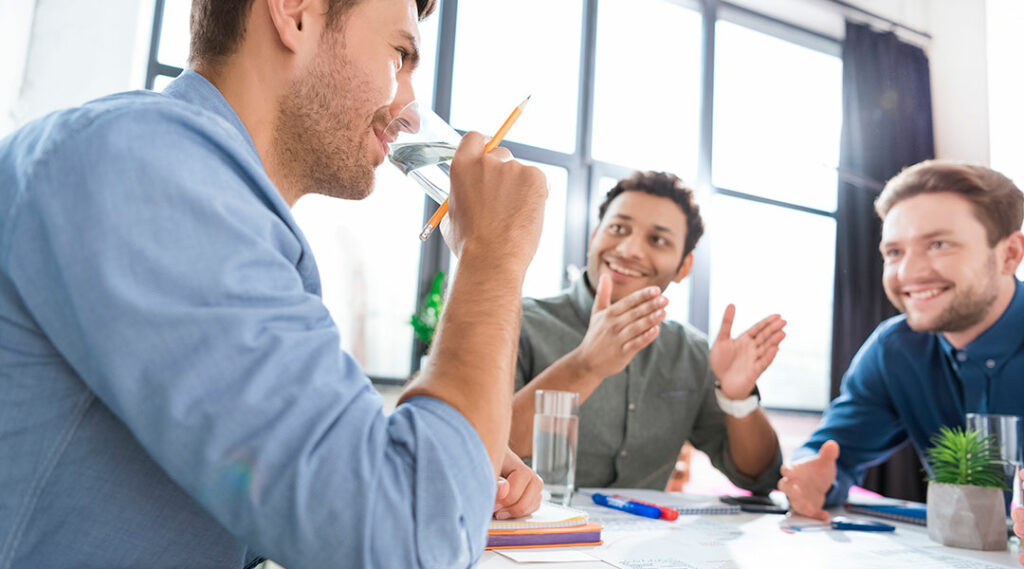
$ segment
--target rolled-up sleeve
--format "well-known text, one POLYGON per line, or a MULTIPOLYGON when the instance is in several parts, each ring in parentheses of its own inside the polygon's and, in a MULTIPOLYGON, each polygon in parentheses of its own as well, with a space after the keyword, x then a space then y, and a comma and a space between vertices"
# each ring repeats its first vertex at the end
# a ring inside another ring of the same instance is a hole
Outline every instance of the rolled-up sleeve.
POLYGON ((0 253, 28 310, 84 383, 120 418, 150 456, 221 524, 250 547, 292 569, 311 567, 468 567, 481 555, 495 493, 494 474, 484 445, 468 421, 445 402, 415 397, 387 417, 377 394, 354 360, 339 349, 338 333, 307 273, 317 270, 307 258, 310 251, 291 220, 270 197, 274 191, 257 160, 226 125, 211 125, 209 117, 145 107, 82 124, 73 138, 58 142, 38 160, 11 216, 9 250, 0 253))

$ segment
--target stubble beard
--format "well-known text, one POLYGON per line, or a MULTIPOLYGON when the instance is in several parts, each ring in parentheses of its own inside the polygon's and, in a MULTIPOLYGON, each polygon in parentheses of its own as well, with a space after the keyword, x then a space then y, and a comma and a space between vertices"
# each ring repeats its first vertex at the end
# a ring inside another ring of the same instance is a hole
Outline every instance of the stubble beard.
POLYGON ((931 322, 923 322, 911 314, 906 312, 905 305, 901 302, 898 308, 907 315, 907 323, 913 330, 921 332, 946 333, 953 333, 965 331, 983 321, 986 317, 990 308, 995 302, 998 296, 998 284, 996 276, 996 262, 995 255, 991 254, 987 260, 984 273, 987 277, 984 282, 959 292, 954 292, 954 297, 948 306, 931 322))
POLYGON ((282 100, 274 128, 275 139, 273 156, 276 168, 295 196, 318 193, 341 199, 362 200, 373 191, 375 165, 369 162, 365 147, 368 125, 361 125, 358 93, 371 93, 366 80, 356 76, 347 60, 336 66, 329 64, 330 54, 341 52, 334 43, 341 40, 324 37, 323 47, 305 74, 294 81, 282 100))

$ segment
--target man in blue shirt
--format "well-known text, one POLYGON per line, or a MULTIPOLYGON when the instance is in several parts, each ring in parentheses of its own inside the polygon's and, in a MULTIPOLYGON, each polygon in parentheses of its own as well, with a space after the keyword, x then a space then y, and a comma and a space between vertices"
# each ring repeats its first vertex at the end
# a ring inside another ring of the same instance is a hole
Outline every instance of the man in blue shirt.
POLYGON ((385 125, 412 100, 411 74, 417 60, 418 20, 432 10, 432 0, 306 1, 196 0, 192 9, 192 67, 162 93, 138 92, 116 95, 46 117, 0 141, 0 568, 123 567, 243 567, 262 554, 294 569, 317 567, 468 567, 482 554, 488 522, 496 506, 514 516, 536 507, 540 484, 507 449, 522 277, 538 243, 547 188, 541 171, 515 162, 504 149, 483 155, 484 137, 468 133, 454 159, 448 244, 461 258, 428 365, 390 417, 356 361, 339 350, 339 334, 322 302, 313 256, 288 207, 310 191, 353 200, 367 196, 390 139, 385 125))
POLYGON ((779 489, 786 493, 795 512, 822 519, 829 519, 823 508, 843 502, 851 485, 860 482, 867 467, 882 462, 909 440, 921 458, 941 426, 964 426, 966 412, 1024 415, 1024 286, 1014 275, 1024 255, 1024 237, 1020 230, 1024 216, 1024 195, 1007 177, 981 166, 930 160, 908 168, 888 182, 875 204, 883 223, 880 251, 884 259, 883 285, 891 302, 903 313, 880 324, 854 358, 844 378, 840 395, 828 408, 817 431, 796 455, 797 461, 783 466, 779 489))

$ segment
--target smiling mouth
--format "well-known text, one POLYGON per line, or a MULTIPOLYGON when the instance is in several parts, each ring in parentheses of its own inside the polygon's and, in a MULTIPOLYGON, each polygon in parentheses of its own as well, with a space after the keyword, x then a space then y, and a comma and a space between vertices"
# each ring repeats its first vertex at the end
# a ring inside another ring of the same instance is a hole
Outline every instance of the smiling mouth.
POLYGON ((614 272, 631 277, 645 277, 646 274, 636 270, 628 268, 613 261, 605 261, 605 265, 614 272))
POLYGON ((911 291, 906 291, 902 292, 902 296, 913 301, 920 301, 929 300, 936 297, 949 290, 949 287, 943 286, 911 291))

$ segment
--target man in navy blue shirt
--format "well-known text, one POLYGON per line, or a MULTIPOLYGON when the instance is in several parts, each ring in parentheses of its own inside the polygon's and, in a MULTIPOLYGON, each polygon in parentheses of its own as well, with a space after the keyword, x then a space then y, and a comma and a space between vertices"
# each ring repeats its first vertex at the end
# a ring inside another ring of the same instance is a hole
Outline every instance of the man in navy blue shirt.
POLYGON ((975 412, 1024 416, 1024 286, 1014 275, 1024 255, 1024 236, 1020 231, 1024 214, 1024 195, 1006 176, 982 166, 928 160, 908 168, 888 182, 875 204, 883 223, 880 251, 884 259, 883 285, 891 302, 903 313, 880 324, 858 352, 843 379, 840 396, 832 402, 816 432, 796 454, 795 462, 784 465, 778 488, 786 493, 794 512, 828 520, 823 508, 844 502, 850 486, 860 481, 868 467, 882 462, 908 440, 922 458, 932 436, 943 426, 964 426, 966 413, 975 412))

